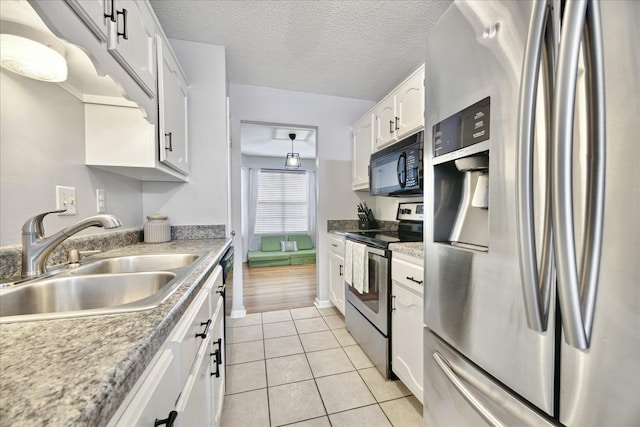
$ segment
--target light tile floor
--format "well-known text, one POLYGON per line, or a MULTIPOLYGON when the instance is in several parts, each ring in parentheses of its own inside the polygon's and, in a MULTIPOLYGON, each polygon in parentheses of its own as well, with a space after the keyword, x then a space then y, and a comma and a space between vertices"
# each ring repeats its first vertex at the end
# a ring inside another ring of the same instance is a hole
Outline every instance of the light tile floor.
POLYGON ((305 308, 250 314, 242 319, 227 319, 227 382, 222 417, 222 427, 272 427, 281 426, 328 427, 386 426, 405 427, 422 427, 422 405, 400 381, 385 380, 345 328, 343 316, 334 308, 322 309, 309 307, 305 308))

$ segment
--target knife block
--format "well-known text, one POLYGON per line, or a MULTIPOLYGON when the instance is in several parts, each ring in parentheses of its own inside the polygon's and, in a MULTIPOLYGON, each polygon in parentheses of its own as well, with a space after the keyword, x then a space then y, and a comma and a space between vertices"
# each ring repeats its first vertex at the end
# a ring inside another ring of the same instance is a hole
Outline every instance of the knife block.
POLYGON ((376 229, 378 226, 377 222, 374 217, 372 212, 370 208, 366 213, 361 213, 359 216, 359 229, 362 230, 376 229))

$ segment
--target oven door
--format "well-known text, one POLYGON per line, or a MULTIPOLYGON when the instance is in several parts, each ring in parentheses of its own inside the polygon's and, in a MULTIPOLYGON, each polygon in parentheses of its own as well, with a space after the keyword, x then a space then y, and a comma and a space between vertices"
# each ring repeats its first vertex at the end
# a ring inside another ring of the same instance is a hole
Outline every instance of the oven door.
POLYGON ((380 331, 385 336, 389 336, 389 288, 390 258, 387 251, 380 249, 367 246, 368 280, 369 287, 367 292, 361 293, 351 286, 345 284, 347 300, 380 331))

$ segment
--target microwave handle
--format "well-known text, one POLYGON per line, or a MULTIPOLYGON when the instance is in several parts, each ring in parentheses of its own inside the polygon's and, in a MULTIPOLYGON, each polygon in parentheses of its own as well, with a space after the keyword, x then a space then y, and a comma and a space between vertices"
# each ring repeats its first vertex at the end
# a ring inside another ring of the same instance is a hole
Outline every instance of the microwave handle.
POLYGON ((406 162, 406 152, 404 152, 398 157, 397 166, 397 171, 398 181, 400 188, 405 188, 406 186, 407 173, 406 162), (401 168, 401 161, 402 163, 402 171, 401 168))

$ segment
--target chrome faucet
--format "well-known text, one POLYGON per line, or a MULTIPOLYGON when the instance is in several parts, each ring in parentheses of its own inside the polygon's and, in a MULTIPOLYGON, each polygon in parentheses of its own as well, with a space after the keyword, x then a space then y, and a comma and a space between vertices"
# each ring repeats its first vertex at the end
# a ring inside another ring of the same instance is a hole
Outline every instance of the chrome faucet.
POLYGON ((44 232, 43 220, 46 215, 54 213, 61 213, 66 210, 56 210, 37 215, 27 220, 22 227, 22 277, 31 277, 40 275, 44 273, 46 261, 53 250, 66 239, 84 229, 92 226, 103 227, 106 229, 121 227, 122 223, 118 218, 112 215, 106 214, 89 217, 63 229, 54 235, 47 237, 44 236, 44 232))

